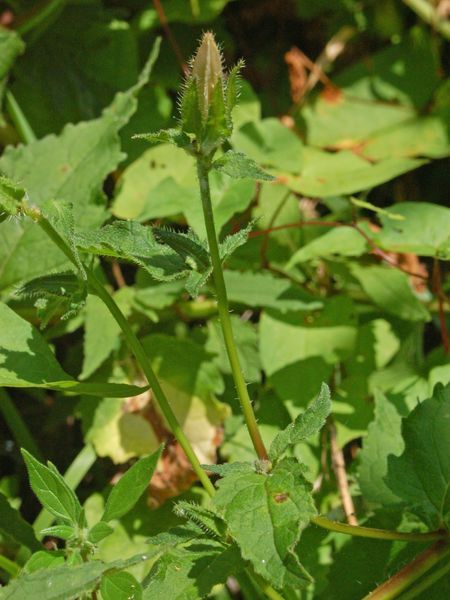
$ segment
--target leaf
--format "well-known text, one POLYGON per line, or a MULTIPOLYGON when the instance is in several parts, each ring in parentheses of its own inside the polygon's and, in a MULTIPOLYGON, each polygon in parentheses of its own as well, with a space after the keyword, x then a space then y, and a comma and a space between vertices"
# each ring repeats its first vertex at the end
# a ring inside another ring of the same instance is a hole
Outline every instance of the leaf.
POLYGON ((269 454, 270 461, 277 461, 290 445, 293 445, 305 440, 319 432, 324 425, 332 407, 329 387, 323 382, 319 395, 316 400, 285 429, 277 434, 270 447, 269 454))
POLYGON ((390 211, 391 210, 384 209, 376 206, 370 202, 369 202, 354 197, 350 198, 350 202, 354 205, 361 208, 372 211, 379 215, 386 217, 388 219, 400 221, 404 220, 405 217, 399 213, 390 211))
POLYGON ((381 231, 372 237, 382 248, 394 252, 402 252, 435 257, 446 260, 450 259, 450 208, 436 204, 421 202, 403 202, 393 206, 396 213, 403 217, 403 222, 393 222, 385 217, 381 217, 382 227, 381 231))
POLYGON ((253 228, 253 224, 251 221, 246 227, 241 229, 235 233, 229 235, 221 242, 219 242, 219 251, 220 257, 223 262, 227 260, 234 252, 238 248, 245 244, 248 238, 250 232, 253 228))
POLYGON ((87 293, 87 288, 83 281, 73 273, 56 273, 36 278, 19 287, 16 293, 26 299, 30 299, 35 300, 35 305, 38 310, 38 316, 41 321, 41 328, 44 328, 52 317, 56 315, 65 320, 77 315, 84 306, 87 293))
POLYGON ((388 455, 398 456, 404 449, 404 443, 401 436, 401 417, 393 403, 378 390, 375 394, 375 418, 368 428, 366 437, 363 442, 363 448, 359 455, 359 482, 362 494, 367 501, 385 506, 398 503, 398 496, 392 492, 384 481, 388 470, 388 455))
POLYGON ((236 575, 243 569, 244 565, 238 549, 234 544, 225 548, 218 542, 210 540, 200 540, 195 542, 189 547, 170 550, 160 558, 151 572, 149 584, 144 590, 143 599, 163 598, 167 600, 197 600, 206 596, 216 584, 224 583, 230 575, 236 575))
POLYGON ((126 572, 119 572, 105 575, 102 580, 100 590, 102 596, 102 600, 142 600, 142 588, 139 582, 135 578, 134 576, 126 572))
POLYGON ((276 277, 270 273, 266 272, 236 271, 226 270, 224 274, 229 300, 234 302, 252 307, 261 307, 274 308, 281 312, 319 309, 324 305, 321 301, 303 291, 300 287, 295 286, 285 279, 276 277))
POLYGON ((190 522, 195 524, 206 536, 219 539, 220 540, 226 538, 226 526, 223 520, 216 513, 197 504, 186 501, 179 501, 175 506, 174 511, 176 515, 189 521, 190 522))
POLYGON ((10 537, 16 542, 25 546, 34 552, 41 547, 36 538, 33 528, 28 522, 24 520, 18 510, 12 507, 5 496, 0 492, 0 530, 2 534, 10 537))
POLYGON ((147 389, 131 385, 115 383, 80 383, 68 375, 60 366, 47 343, 41 335, 31 324, 24 320, 5 304, 0 302, 0 385, 13 387, 24 388, 38 387, 79 394, 119 397, 126 397, 139 394, 147 389))
MULTIPOLYGON (((124 157, 120 149, 119 131, 128 121, 136 109, 138 92, 147 82, 158 51, 157 43, 137 83, 127 91, 118 93, 109 107, 103 111, 102 116, 92 121, 66 125, 60 136, 50 135, 26 146, 8 147, 0 159, 0 171, 15 181, 19 181, 28 192, 31 203, 41 207, 48 200, 54 198, 59 202, 71 202, 74 207, 74 217, 77 227, 97 228, 107 217, 105 197, 102 189, 104 180, 124 157)), ((0 288, 5 288, 47 273, 53 270, 64 270, 68 264, 67 258, 62 253, 34 223, 13 221, 1 224, 0 229, 0 288), (30 252, 41 257, 39 261, 30 261, 30 252)))
POLYGON ((400 318, 411 321, 427 321, 430 317, 428 311, 414 294, 407 275, 399 270, 392 268, 380 266, 361 266, 353 263, 350 268, 352 274, 359 282, 364 290, 373 302, 383 310, 400 318))
POLYGON ((271 181, 275 179, 273 176, 267 173, 262 169, 258 165, 254 160, 242 153, 230 150, 212 163, 212 168, 224 173, 233 178, 247 178, 261 180, 271 181))
POLYGON ((120 518, 131 510, 150 483, 154 471, 161 456, 162 450, 162 445, 156 452, 149 456, 140 459, 129 469, 126 472, 112 489, 107 499, 103 516, 102 521, 108 522, 114 519, 120 518))
POLYGON ((71 525, 76 526, 80 525, 81 510, 81 506, 74 492, 67 484, 62 476, 54 469, 47 467, 38 461, 29 453, 22 448, 22 454, 26 464, 30 481, 31 488, 36 495, 43 506, 57 518, 71 525))
POLYGON ((179 129, 167 129, 165 130, 161 130, 155 133, 147 133, 137 134, 133 135, 133 139, 141 139, 146 141, 152 144, 161 143, 171 143, 181 148, 185 148, 190 145, 190 138, 179 129))
POLYGON ((251 473, 255 472, 254 466, 249 462, 241 462, 236 461, 229 463, 207 465, 201 465, 205 470, 223 477, 231 473, 239 472, 240 473, 251 473))
POLYGON ((75 528, 71 526, 67 525, 55 525, 57 526, 52 526, 41 530, 40 533, 41 536, 53 536, 65 540, 75 537, 76 533, 75 528))
POLYGON ((419 404, 402 423, 402 435, 405 445, 403 453, 399 456, 388 456, 388 470, 385 481, 390 490, 401 499, 404 506, 419 517, 433 530, 450 524, 450 456, 448 450, 448 441, 450 437, 450 386, 444 387, 439 383, 435 388, 432 397, 419 404))
POLYGON ((336 227, 314 239, 295 252, 290 259, 287 266, 288 269, 299 263, 307 262, 314 258, 327 258, 335 255, 342 256, 360 256, 368 251, 368 247, 367 242, 361 234, 353 228, 349 227, 336 227))
POLYGON ((65 563, 64 551, 47 551, 41 550, 33 554, 24 565, 22 573, 30 574, 43 569, 51 569, 57 566, 65 563))
POLYGON ((288 585, 303 587, 311 580, 294 555, 294 550, 302 531, 316 513, 310 490, 310 486, 304 478, 301 466, 294 459, 283 459, 272 471, 269 475, 237 472, 226 476, 218 482, 218 490, 213 499, 214 504, 223 516, 228 526, 230 533, 240 548, 243 558, 251 562, 256 572, 277 588, 282 589, 288 585))
POLYGON ((112 534, 114 530, 106 523, 102 521, 97 523, 90 529, 88 537, 89 541, 95 544, 99 543, 102 540, 112 534))
POLYGON ((97 560, 77 565, 64 564, 56 566, 50 570, 42 569, 30 574, 21 575, 13 580, 5 587, 0 589, 0 600, 28 600, 32 598, 38 598, 44 600, 74 600, 84 593, 89 592, 99 584, 103 574, 124 569, 147 560, 147 555, 137 555, 128 559, 105 563, 97 560))
POLYGON ((205 241, 203 244, 193 231, 186 233, 178 233, 169 229, 153 228, 153 233, 157 242, 167 245, 173 249, 183 260, 187 264, 194 270, 201 272, 211 268, 211 263, 205 241))

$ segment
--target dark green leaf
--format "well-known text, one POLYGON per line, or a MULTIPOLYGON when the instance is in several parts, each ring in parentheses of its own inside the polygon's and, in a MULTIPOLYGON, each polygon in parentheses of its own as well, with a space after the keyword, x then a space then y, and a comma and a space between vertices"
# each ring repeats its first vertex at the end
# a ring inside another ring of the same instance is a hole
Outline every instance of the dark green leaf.
POLYGON ((226 527, 221 517, 212 511, 199 505, 184 501, 179 501, 175 506, 174 512, 178 516, 192 522, 200 528, 203 533, 210 537, 216 537, 219 539, 224 539, 226 532, 226 527))
POLYGON ((0 492, 0 532, 9 536, 18 543, 23 545, 33 551, 37 550, 40 546, 40 545, 35 536, 34 530, 30 524, 22 518, 18 510, 12 507, 4 495, 0 492))
POLYGON ((102 521, 108 522, 114 519, 118 519, 130 511, 148 486, 162 452, 162 445, 156 452, 149 456, 140 459, 124 474, 116 485, 112 489, 109 495, 106 503, 102 521))

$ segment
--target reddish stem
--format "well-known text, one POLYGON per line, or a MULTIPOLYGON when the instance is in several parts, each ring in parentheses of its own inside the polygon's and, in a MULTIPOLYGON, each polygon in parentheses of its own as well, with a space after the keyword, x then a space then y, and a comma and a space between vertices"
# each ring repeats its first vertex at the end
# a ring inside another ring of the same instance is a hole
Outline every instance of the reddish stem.
POLYGON ((165 13, 164 9, 160 0, 153 0, 153 4, 157 13, 162 27, 169 42, 176 57, 180 67, 182 71, 185 76, 187 75, 189 70, 187 65, 184 60, 183 55, 180 49, 176 39, 172 32, 165 13))
POLYGON ((436 294, 438 302, 438 309, 441 335, 443 347, 446 354, 449 354, 449 338, 447 328, 444 304, 446 298, 442 288, 442 283, 440 265, 439 260, 435 258, 433 265, 433 274, 432 278, 433 284, 433 292, 436 294))

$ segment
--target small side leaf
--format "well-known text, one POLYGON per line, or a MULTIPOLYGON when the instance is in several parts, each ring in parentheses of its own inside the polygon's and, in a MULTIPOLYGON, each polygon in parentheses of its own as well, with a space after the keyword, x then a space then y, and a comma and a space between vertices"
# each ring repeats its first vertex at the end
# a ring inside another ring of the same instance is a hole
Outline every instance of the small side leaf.
POLYGON ((108 536, 113 533, 113 529, 108 524, 103 521, 100 521, 90 529, 88 537, 89 541, 95 544, 99 543, 102 540, 108 536))
POLYGON ((40 534, 43 536, 51 536, 59 538, 65 540, 67 540, 75 536, 75 531, 74 527, 67 525, 58 525, 50 527, 41 530, 40 534))
POLYGON ((248 238, 249 233, 253 229, 254 221, 251 221, 246 227, 233 234, 228 235, 219 245, 220 258, 223 262, 232 255, 236 249, 245 244, 248 238))
POLYGON ((224 173, 233 178, 247 178, 265 181, 272 181, 276 178, 262 170, 255 161, 242 153, 229 150, 221 157, 212 163, 212 168, 224 173))
POLYGON ((43 506, 58 519, 72 525, 77 525, 79 522, 82 508, 74 492, 67 484, 63 478, 57 471, 42 464, 23 448, 21 451, 24 458, 29 476, 31 488, 36 495, 43 506))
POLYGON ((217 514, 199 505, 184 501, 180 501, 175 506, 174 511, 177 516, 184 518, 196 524, 206 535, 219 538, 219 539, 224 538, 226 531, 226 525, 221 517, 217 514))
POLYGON ((290 445, 296 444, 310 437, 320 431, 331 411, 331 400, 329 387, 323 382, 321 390, 316 400, 288 426, 282 431, 278 433, 271 445, 269 452, 269 457, 271 461, 277 461, 290 445))
POLYGON ((217 464, 205 465, 201 465, 204 469, 212 473, 217 474, 223 477, 229 474, 238 472, 245 473, 255 472, 254 466, 249 462, 241 462, 237 461, 232 463, 217 464))
POLYGON ((210 260, 208 252, 205 246, 192 230, 187 233, 180 233, 167 229, 154 228, 153 233, 155 238, 159 243, 167 245, 175 251, 185 262, 193 270, 201 272, 207 270, 210 266, 210 260))
POLYGON ((107 522, 121 517, 130 511, 148 486, 162 452, 162 445, 156 452, 149 456, 139 459, 122 477, 119 481, 112 489, 107 500, 103 516, 101 520, 107 522))

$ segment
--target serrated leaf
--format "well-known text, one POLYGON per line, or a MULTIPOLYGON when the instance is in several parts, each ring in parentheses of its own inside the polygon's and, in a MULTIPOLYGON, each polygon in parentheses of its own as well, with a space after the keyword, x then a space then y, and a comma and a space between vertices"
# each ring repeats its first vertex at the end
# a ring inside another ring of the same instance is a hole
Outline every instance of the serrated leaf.
POLYGON ((12 507, 5 496, 0 492, 0 531, 10 537, 16 542, 25 546, 33 551, 37 550, 40 546, 32 527, 28 522, 24 520, 18 510, 12 507))
POLYGON ((402 423, 402 435, 405 446, 401 456, 388 456, 388 470, 385 482, 392 492, 399 497, 406 508, 420 517, 433 530, 450 524, 450 455, 449 451, 450 429, 450 386, 444 387, 438 383, 432 397, 419 404, 402 423))
POLYGON ((270 447, 269 454, 270 460, 275 461, 291 446, 307 439, 320 431, 331 411, 331 399, 329 387, 323 382, 317 399, 285 429, 277 434, 270 447))
POLYGON ((113 528, 106 523, 102 521, 97 523, 90 529, 88 537, 89 541, 95 544, 99 543, 102 540, 114 532, 113 528))
POLYGON ((0 302, 0 385, 21 388, 34 387, 52 389, 64 392, 70 392, 78 394, 97 395, 104 397, 128 397, 138 395, 147 389, 132 385, 116 383, 81 383, 75 380, 62 369, 47 343, 38 331, 29 323, 20 317, 10 308, 5 304, 0 302))
POLYGON ((300 588, 310 582, 310 578, 294 555, 294 549, 300 537, 301 531, 305 528, 316 511, 312 498, 310 484, 304 479, 302 467, 294 459, 283 459, 269 475, 254 473, 234 473, 228 475, 217 483, 218 490, 213 500, 214 504, 227 522, 230 533, 240 548, 243 558, 251 562, 256 572, 277 588, 282 589, 289 584, 300 588))
POLYGON ((164 129, 166 130, 161 130, 155 133, 147 133, 137 134, 133 135, 133 139, 141 139, 146 141, 152 144, 159 143, 171 143, 181 148, 185 148, 189 146, 191 142, 189 137, 179 129, 164 129))
POLYGON ((119 572, 105 575, 102 580, 100 590, 102 596, 102 600, 142 600, 142 588, 140 583, 136 580, 134 576, 126 572, 119 572))
POLYGON ((103 574, 124 569, 147 560, 147 555, 136 555, 129 559, 119 560, 109 563, 104 563, 98 560, 77 565, 64 564, 56 566, 49 571, 43 568, 31 574, 24 574, 14 579, 5 587, 0 589, 0 600, 27 600, 34 598, 49 600, 74 600, 84 593, 89 592, 99 584, 103 574))
POLYGON ((201 465, 205 470, 223 477, 231 473, 255 473, 255 466, 248 462, 244 462, 234 461, 236 462, 229 463, 206 465, 201 465))
POLYGON ((212 163, 212 168, 217 170, 233 178, 247 178, 265 181, 272 181, 276 178, 269 174, 262 169, 258 165, 254 160, 242 153, 230 150, 212 163))
POLYGON ((156 241, 162 244, 166 244, 176 252, 190 268, 200 272, 210 269, 211 263, 207 249, 206 244, 201 242, 197 235, 191 230, 187 233, 178 233, 169 229, 153 228, 153 231, 156 241))
POLYGON ((162 445, 156 452, 149 456, 140 459, 124 474, 116 485, 112 489, 107 499, 103 516, 102 521, 108 522, 113 519, 117 519, 129 512, 133 507, 148 486, 162 452, 162 445))
POLYGON ((27 467, 31 488, 36 495, 43 506, 57 518, 71 525, 78 526, 81 514, 81 506, 74 492, 67 484, 62 476, 54 469, 47 467, 38 461, 29 453, 22 448, 22 453, 27 467))
POLYGON ((204 597, 210 592, 214 585, 225 582, 229 576, 238 574, 244 567, 238 548, 234 544, 225 549, 221 543, 211 540, 202 540, 194 543, 192 547, 180 548, 171 550, 158 560, 150 574, 148 586, 144 589, 143 600, 152 600, 159 597, 165 600, 197 600, 204 597))
POLYGON ((388 468, 388 455, 398 456, 404 448, 404 443, 401 436, 401 416, 393 403, 379 391, 375 391, 375 419, 368 427, 366 437, 363 442, 363 448, 358 456, 359 462, 359 482, 362 494, 367 501, 379 504, 384 506, 397 503, 399 498, 390 490, 385 481, 388 468))
POLYGON ((74 527, 67 525, 56 525, 44 529, 40 531, 40 536, 50 536, 57 537, 64 540, 67 540, 75 536, 75 531, 74 527))
POLYGON ((194 523, 200 528, 202 532, 211 537, 216 537, 219 539, 224 539, 226 532, 226 526, 222 518, 212 511, 197 504, 185 501, 179 501, 175 506, 174 511, 176 515, 189 521, 194 523))
POLYGON ((219 243, 219 252, 221 260, 224 261, 232 255, 236 249, 240 247, 245 244, 248 238, 250 232, 253 228, 253 221, 246 226, 235 233, 227 236, 223 241, 219 243))

